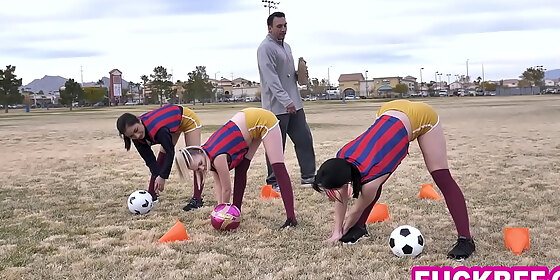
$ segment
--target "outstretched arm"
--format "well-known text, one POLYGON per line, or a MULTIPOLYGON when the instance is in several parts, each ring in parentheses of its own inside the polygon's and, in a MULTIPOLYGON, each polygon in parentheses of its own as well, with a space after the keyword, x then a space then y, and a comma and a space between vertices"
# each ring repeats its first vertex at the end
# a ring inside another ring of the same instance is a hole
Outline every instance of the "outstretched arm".
POLYGON ((218 200, 218 204, 230 203, 232 191, 230 178, 229 173, 229 168, 227 160, 227 154, 222 154, 217 156, 214 160, 214 166, 216 170, 217 176, 218 181, 220 185, 219 189, 217 190, 218 200))
POLYGON ((371 204, 375 197, 377 193, 379 187, 379 183, 376 179, 362 186, 362 191, 354 204, 351 208, 345 221, 344 226, 343 233, 346 233, 352 227, 356 224, 365 209, 371 204))
POLYGON ((348 199, 347 192, 347 185, 338 190, 332 190, 336 198, 332 198, 335 202, 333 231, 331 237, 324 241, 326 242, 336 242, 343 236, 344 232, 344 220, 347 208, 348 199))

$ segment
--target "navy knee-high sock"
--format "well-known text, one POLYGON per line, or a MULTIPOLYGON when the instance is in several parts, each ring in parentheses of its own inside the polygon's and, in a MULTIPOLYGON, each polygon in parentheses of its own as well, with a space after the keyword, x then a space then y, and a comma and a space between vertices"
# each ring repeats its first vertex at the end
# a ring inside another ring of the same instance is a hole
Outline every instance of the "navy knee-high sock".
POLYGON ((294 200, 293 190, 292 188, 291 181, 284 163, 276 163, 271 165, 275 176, 277 180, 278 185, 280 189, 281 195, 286 212, 287 218, 295 221, 294 200))
POLYGON ((382 185, 380 185, 377 192, 375 197, 371 204, 366 207, 362 213, 362 214, 359 219, 356 223, 355 226, 365 226, 365 224, 375 204, 378 200, 380 197, 382 189, 382 185))
POLYGON ((470 239, 471 235, 469 225, 469 219, 467 211, 465 199, 461 190, 451 175, 448 169, 441 169, 432 172, 431 175, 444 197, 449 211, 455 224, 459 236, 464 236, 470 239))
MULTIPOLYGON (((149 193, 153 195, 151 196, 156 196, 155 189, 154 191, 155 179, 156 179, 158 175, 152 175, 150 179, 148 190, 149 193)), ((160 169, 161 169, 165 161, 166 155, 166 153, 159 152, 158 156, 157 157, 156 162, 159 168, 160 169)))
POLYGON ((233 204, 241 210, 242 202, 246 186, 247 180, 247 172, 250 165, 250 159, 244 158, 237 167, 235 167, 234 185, 233 194, 233 204))

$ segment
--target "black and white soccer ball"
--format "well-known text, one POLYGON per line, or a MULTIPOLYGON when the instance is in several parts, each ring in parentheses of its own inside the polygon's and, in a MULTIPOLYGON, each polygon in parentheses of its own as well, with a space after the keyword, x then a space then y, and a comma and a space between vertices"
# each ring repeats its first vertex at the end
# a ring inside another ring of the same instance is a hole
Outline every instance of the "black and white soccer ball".
POLYGON ((415 257, 420 254, 423 250, 424 246, 424 240, 423 236, 420 231, 416 228, 409 225, 405 225, 395 228, 391 233, 389 241, 389 245, 392 251, 396 256, 401 257, 415 257))
POLYGON ((130 195, 127 201, 128 208, 131 213, 136 214, 145 214, 151 211, 153 204, 152 198, 151 194, 144 190, 137 190, 130 195))

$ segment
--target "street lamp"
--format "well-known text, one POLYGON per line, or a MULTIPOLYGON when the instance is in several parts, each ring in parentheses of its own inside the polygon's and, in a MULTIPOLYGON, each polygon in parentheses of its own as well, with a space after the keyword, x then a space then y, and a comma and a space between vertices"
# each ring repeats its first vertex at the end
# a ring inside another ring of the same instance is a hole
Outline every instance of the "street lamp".
POLYGON ((277 5, 281 4, 279 3, 281 2, 276 2, 268 0, 262 0, 262 3, 264 3, 264 7, 267 8, 268 8, 269 15, 271 14, 270 11, 271 7, 273 9, 277 9, 277 5))
POLYGON ((218 101, 217 91, 218 87, 218 82, 216 77, 217 77, 216 75, 221 72, 219 71, 214 73, 215 79, 214 79, 216 83, 215 90, 215 99, 217 103, 218 101))
POLYGON ((420 81, 421 79, 420 88, 420 95, 423 96, 423 85, 422 70, 425 68, 421 67, 420 70, 420 81))
POLYGON ((330 91, 329 93, 330 89, 330 68, 333 66, 328 66, 328 75, 327 84, 328 82, 327 89, 327 99, 330 100, 330 91))
POLYGON ((368 75, 368 70, 365 70, 365 84, 366 94, 366 98, 369 98, 368 84, 368 80, 367 73, 368 75))
POLYGON ((467 59, 466 62, 466 81, 468 85, 470 79, 469 78, 469 72, 468 67, 469 63, 469 59, 467 59))
POLYGON ((450 78, 451 74, 450 75, 449 73, 445 75, 448 77, 448 83, 447 85, 450 89, 450 78))
POLYGON ((437 81, 437 77, 439 73, 437 70, 434 75, 434 80, 435 84, 434 91, 438 89, 437 86, 438 82, 437 81))

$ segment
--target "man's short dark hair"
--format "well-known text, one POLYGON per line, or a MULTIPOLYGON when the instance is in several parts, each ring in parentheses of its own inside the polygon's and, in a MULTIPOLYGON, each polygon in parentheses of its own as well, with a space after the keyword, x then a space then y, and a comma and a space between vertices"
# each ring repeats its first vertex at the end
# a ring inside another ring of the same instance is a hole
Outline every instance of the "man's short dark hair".
POLYGON ((282 12, 275 12, 271 14, 270 14, 268 18, 267 19, 267 24, 268 26, 272 26, 273 22, 273 19, 276 17, 281 18, 285 18, 285 14, 282 12))

